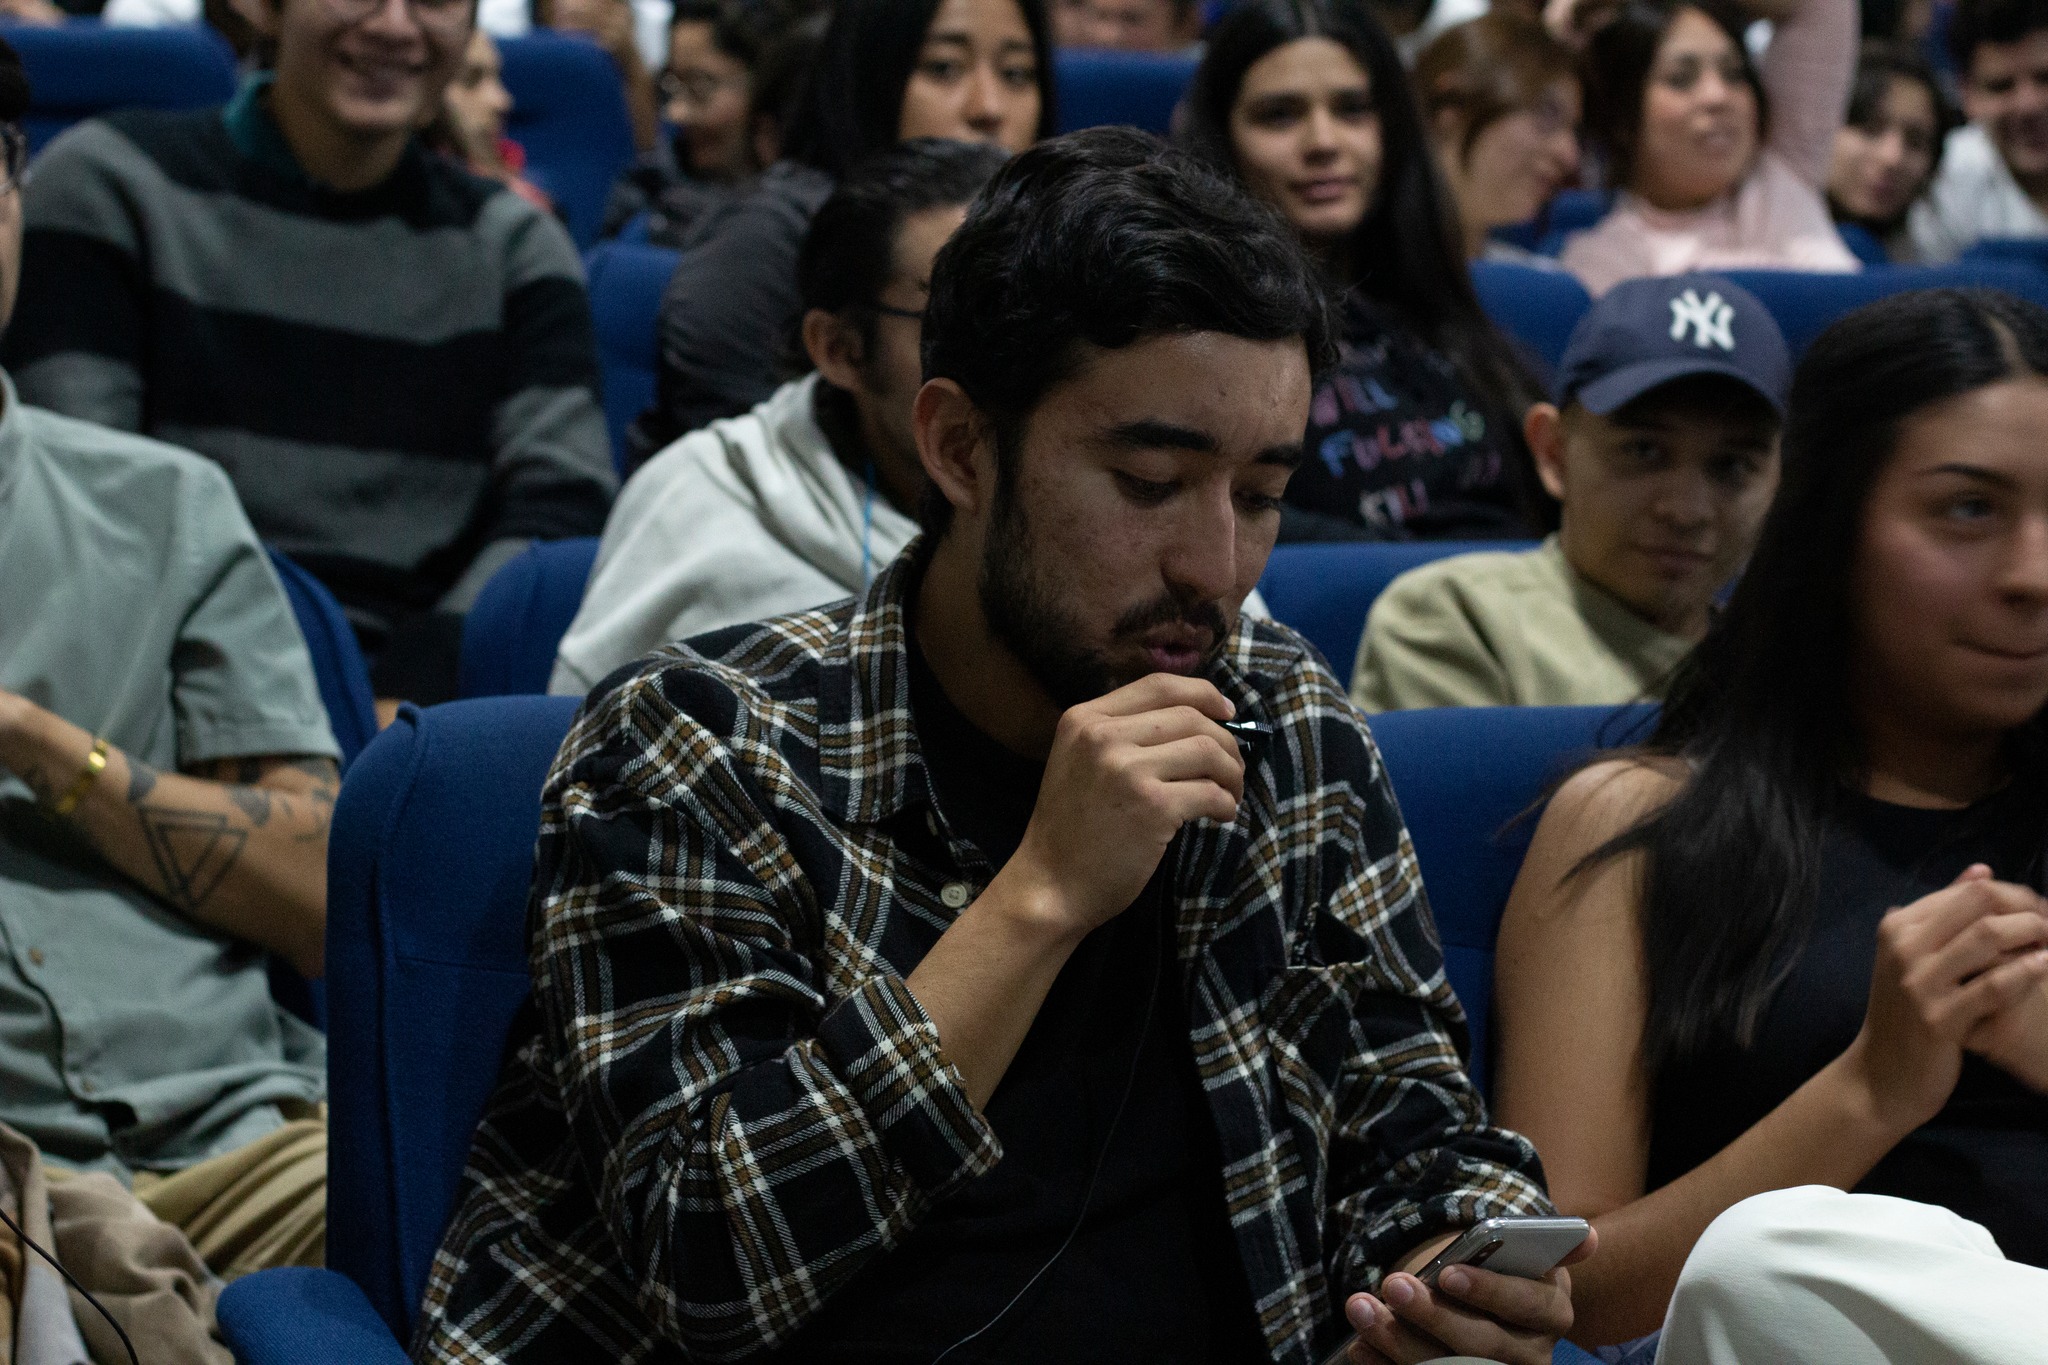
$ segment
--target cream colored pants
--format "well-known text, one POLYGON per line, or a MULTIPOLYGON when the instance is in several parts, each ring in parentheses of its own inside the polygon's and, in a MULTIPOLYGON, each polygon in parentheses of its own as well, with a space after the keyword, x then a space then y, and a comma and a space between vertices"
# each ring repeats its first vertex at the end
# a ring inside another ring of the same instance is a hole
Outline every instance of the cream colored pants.
POLYGON ((1824 1365, 1892 1365, 1899 1362, 2007 1365, 2048 1361, 2048 1270, 2008 1262, 1985 1229, 1939 1207, 1886 1197, 1848 1194, 1829 1187, 1807 1186, 1760 1195, 1736 1205, 1709 1226, 1685 1264, 1667 1316, 1655 1365, 1775 1365, 1779 1362, 1815 1362, 1824 1365))

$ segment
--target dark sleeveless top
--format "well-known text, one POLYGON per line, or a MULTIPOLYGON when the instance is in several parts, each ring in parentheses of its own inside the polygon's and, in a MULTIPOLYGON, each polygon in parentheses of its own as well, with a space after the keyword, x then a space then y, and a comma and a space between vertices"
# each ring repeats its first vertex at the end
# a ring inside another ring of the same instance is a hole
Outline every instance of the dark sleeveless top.
MULTIPOLYGON (((1665 1067, 1655 1086, 1648 1187, 1656 1189, 1704 1162, 1765 1116, 1845 1049, 1859 1030, 1868 1000, 1877 925, 1886 911, 1946 886, 1971 863, 1986 862, 2001 879, 2040 885, 2043 827, 2038 805, 2008 791, 1963 810, 1933 811, 1886 804, 1857 793, 1845 794, 1823 846, 1817 914, 1812 934, 1766 1011, 1753 1048, 1728 1045, 1665 1067)), ((1941 1205, 1987 1228, 2010 1260, 2048 1267, 2048 1099, 1982 1059, 1970 1056, 1950 1100, 1934 1120, 1908 1136, 1871 1171, 1856 1190, 1941 1205)))

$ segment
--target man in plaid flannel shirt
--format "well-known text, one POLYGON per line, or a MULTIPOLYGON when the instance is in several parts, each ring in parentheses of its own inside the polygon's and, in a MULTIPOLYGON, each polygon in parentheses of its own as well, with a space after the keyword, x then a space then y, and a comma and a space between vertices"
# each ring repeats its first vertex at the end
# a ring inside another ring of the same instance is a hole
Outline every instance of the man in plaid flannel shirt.
POLYGON ((929 480, 926 533, 856 601, 674 644, 593 693, 547 782, 532 913, 535 1008, 481 1126, 457 1211, 434 1266, 414 1356, 434 1362, 1155 1360, 1313 1364, 1344 1343, 1357 1365, 1462 1354, 1540 1365, 1571 1320, 1566 1272, 1536 1282, 1459 1270, 1433 1292, 1409 1274, 1459 1229, 1489 1216, 1548 1212, 1534 1151, 1490 1122, 1457 1054, 1465 1036, 1404 827, 1364 723, 1298 635, 1238 615, 1270 549, 1330 325, 1314 269, 1275 218, 1144 134, 1108 129, 1056 139, 1018 157, 984 194, 933 270, 916 436, 929 480), (1248 754, 1220 720, 1271 727, 1248 754))

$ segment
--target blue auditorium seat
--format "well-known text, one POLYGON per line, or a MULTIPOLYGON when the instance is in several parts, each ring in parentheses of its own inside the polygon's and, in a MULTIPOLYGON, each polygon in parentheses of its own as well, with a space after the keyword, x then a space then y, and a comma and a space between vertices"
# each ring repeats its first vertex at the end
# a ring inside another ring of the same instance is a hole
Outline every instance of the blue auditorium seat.
POLYGON ((1059 131, 1065 133, 1103 125, 1132 125, 1163 136, 1170 131, 1172 116, 1193 77, 1199 59, 1191 55, 1064 48, 1054 58, 1059 131))
POLYGON ((1605 215, 1611 205, 1612 195, 1604 191, 1566 190, 1560 192, 1533 218, 1521 223, 1493 230, 1490 235, 1496 240, 1528 251, 1555 255, 1567 233, 1591 226, 1605 215))
POLYGON ((554 197, 579 248, 596 240, 610 188, 636 155, 619 72, 609 56, 587 39, 537 31, 529 36, 500 39, 504 84, 515 100, 506 131, 527 153, 527 177, 554 197))
POLYGON ((599 541, 595 536, 535 543, 492 574, 465 619, 458 671, 458 695, 465 698, 545 693, 559 643, 576 614, 596 556, 599 541))
POLYGON ((136 106, 175 109, 225 104, 235 92, 238 77, 234 52, 214 30, 203 26, 152 28, 104 27, 95 20, 77 20, 58 27, 4 25, 6 38, 20 54, 34 93, 31 108, 20 122, 32 154, 74 122, 116 109, 136 106))
POLYGON ((1844 221, 1835 224, 1837 234, 1850 252, 1864 267, 1878 267, 1890 264, 1890 258, 1881 240, 1871 231, 1860 224, 1844 221))
POLYGON ((2039 269, 2048 269, 2048 237, 1988 239, 1979 241, 1964 252, 1962 258, 1965 263, 2000 263, 2021 265, 2039 269))
POLYGON ((337 804, 331 837, 328 936, 330 1119, 328 1272, 269 1272, 239 1280, 220 1305, 221 1327, 240 1360, 308 1365, 351 1365, 378 1358, 379 1336, 405 1339, 453 1200, 476 1120, 496 1080, 512 1020, 530 993, 524 926, 542 783, 577 706, 575 699, 526 697, 462 701, 423 710, 406 707, 351 771, 337 804))
POLYGON ((269 548, 269 558, 283 586, 308 647, 322 699, 346 769, 377 733, 374 698, 364 655, 340 605, 321 582, 278 550, 269 548))
POLYGON ((1591 297, 1575 277, 1563 271, 1511 263, 1479 261, 1471 266, 1472 283, 1484 310, 1498 328, 1529 346, 1554 370, 1561 361, 1572 330, 1591 305, 1591 297))
POLYGON ((661 297, 681 255, 673 250, 618 240, 601 243, 586 254, 585 263, 601 371, 605 415, 616 467, 625 473, 625 434, 635 419, 654 402, 659 356, 658 322, 661 297))
POLYGON ((1379 594, 1400 574, 1441 557, 1484 550, 1517 550, 1531 548, 1528 541, 1409 541, 1405 542, 1330 542, 1281 545, 1273 550, 1258 588, 1274 618, 1301 633, 1322 653, 1339 681, 1348 685, 1367 614, 1379 594))
POLYGON ((1975 287, 1999 289, 2048 306, 2048 271, 1998 261, 1962 261, 1951 265, 1932 267, 1906 265, 1874 267, 1855 273, 1825 273, 1761 270, 1728 271, 1725 275, 1757 296, 1774 315, 1795 360, 1828 325, 1854 309, 1899 292, 1938 287, 1975 287))
POLYGON ((1549 786, 1592 750, 1646 739, 1657 712, 1653 706, 1625 707, 1489 707, 1391 712, 1373 716, 1370 725, 1406 821, 1445 952, 1447 975, 1470 1020, 1473 1050, 1469 1070, 1483 1089, 1489 1068, 1489 1031, 1495 940, 1504 906, 1534 829, 1534 818, 1518 819, 1540 802, 1549 786))
MULTIPOLYGON (((569 698, 497 698, 402 712, 351 773, 334 816, 327 958, 332 995, 328 1270, 268 1270, 232 1282, 218 1301, 220 1329, 241 1365, 399 1365, 431 1260, 449 1215, 475 1123, 498 1075, 508 1034, 529 993, 524 916, 541 783, 576 708, 569 698)), ((1535 797, 1554 759, 1591 742, 1595 721, 1578 712, 1501 711, 1477 733, 1459 717, 1433 726, 1430 712, 1381 720, 1383 752, 1410 818, 1426 877, 1456 875, 1444 858, 1508 856, 1490 843, 1489 810, 1511 815, 1535 797)), ((1439 924, 1459 924, 1457 943, 1473 940, 1486 909, 1460 889, 1438 903, 1439 924)), ((1451 971, 1483 991, 1485 962, 1460 954, 1451 971)), ((1557 1365, 1589 1365, 1591 1357, 1565 1343, 1554 1356, 1557 1365)), ((1480 894, 1493 883, 1473 876, 1480 894)))

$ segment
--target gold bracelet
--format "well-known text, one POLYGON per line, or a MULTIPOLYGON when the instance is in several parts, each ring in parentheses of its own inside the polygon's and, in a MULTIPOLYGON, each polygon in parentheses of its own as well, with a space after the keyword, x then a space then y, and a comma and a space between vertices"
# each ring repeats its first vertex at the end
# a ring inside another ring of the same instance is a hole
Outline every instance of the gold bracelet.
POLYGON ((82 769, 74 783, 54 805, 53 810, 55 815, 61 818, 69 817, 80 803, 90 787, 106 767, 109 745, 105 738, 98 737, 84 763, 82 769))

